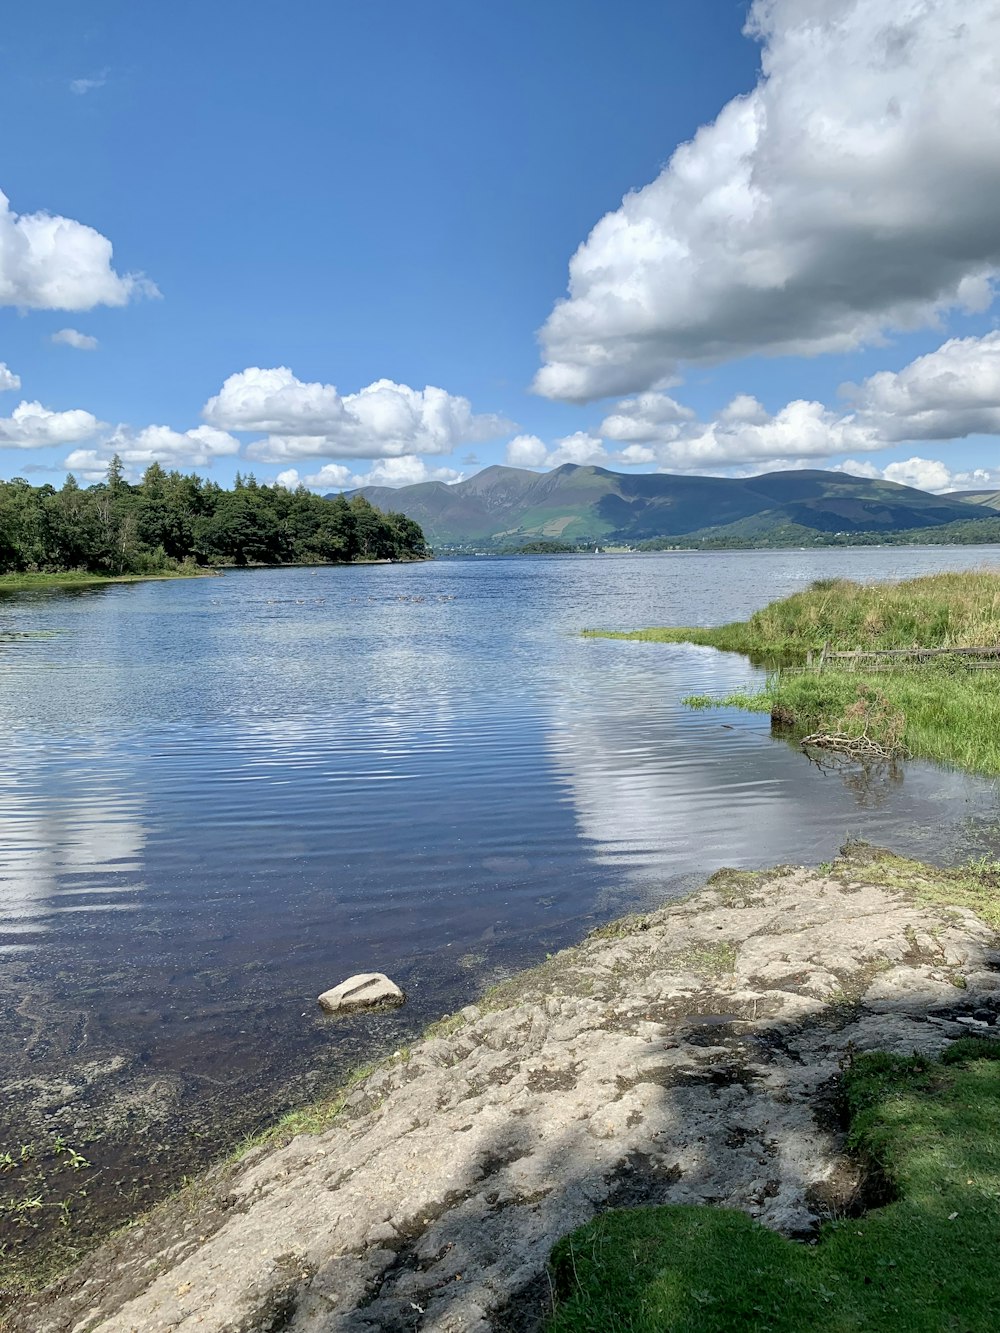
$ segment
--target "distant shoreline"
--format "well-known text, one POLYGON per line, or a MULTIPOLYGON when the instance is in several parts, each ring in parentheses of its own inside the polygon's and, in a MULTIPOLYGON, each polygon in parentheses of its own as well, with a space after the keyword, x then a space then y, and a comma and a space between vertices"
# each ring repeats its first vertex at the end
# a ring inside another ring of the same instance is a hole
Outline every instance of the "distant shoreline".
POLYGON ((50 588, 71 588, 214 577, 227 573, 254 570, 266 570, 344 568, 360 566, 423 563, 429 556, 409 559, 392 559, 384 558, 337 562, 225 565, 178 569, 135 574, 108 575, 78 571, 40 571, 0 574, 0 593, 39 590, 50 588))
POLYGON ((219 571, 209 568, 194 570, 175 570, 138 574, 107 575, 77 571, 65 571, 14 573, 0 574, 0 593, 50 588, 69 588, 205 577, 212 577, 219 571))

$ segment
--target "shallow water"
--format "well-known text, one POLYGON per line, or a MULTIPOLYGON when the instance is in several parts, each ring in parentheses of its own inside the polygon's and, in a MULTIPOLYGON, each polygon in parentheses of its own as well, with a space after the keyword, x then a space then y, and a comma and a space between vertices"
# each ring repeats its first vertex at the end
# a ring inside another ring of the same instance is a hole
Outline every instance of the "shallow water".
POLYGON ((992 549, 860 550, 451 560, 417 565, 237 572, 222 577, 0 599, 0 963, 7 1135, 26 1122, 69 1126, 80 1136, 114 1125, 154 1126, 161 1170, 206 1154, 364 1056, 472 998, 483 985, 578 938, 593 924, 693 886, 718 866, 828 860, 849 835, 942 861, 1000 849, 996 784, 915 763, 871 777, 826 773, 770 734, 767 717, 683 708, 686 693, 724 692, 760 678, 741 657, 693 647, 581 639, 580 628, 734 620, 820 576, 884 578, 998 562, 992 549), (318 1015, 314 996, 352 971, 384 969, 408 991, 409 1005, 394 1014, 335 1023, 318 1015))

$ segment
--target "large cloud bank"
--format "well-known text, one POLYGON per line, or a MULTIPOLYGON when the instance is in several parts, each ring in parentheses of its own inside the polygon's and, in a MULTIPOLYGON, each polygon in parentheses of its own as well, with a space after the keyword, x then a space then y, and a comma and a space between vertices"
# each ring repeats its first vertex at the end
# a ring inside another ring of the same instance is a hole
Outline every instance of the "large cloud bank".
POLYGON ((848 410, 836 410, 814 400, 794 400, 771 415, 752 395, 739 395, 710 423, 701 422, 664 393, 648 392, 619 402, 601 424, 600 435, 634 449, 630 462, 658 462, 661 466, 682 469, 708 468, 781 459, 828 459, 842 453, 869 452, 913 441, 959 439, 975 434, 1000 434, 1000 331, 977 338, 952 339, 896 372, 882 371, 858 385, 843 385, 848 410))
POLYGON ((747 30, 763 41, 761 80, 752 92, 728 103, 716 120, 675 152, 661 175, 601 220, 570 261, 569 298, 558 303, 540 334, 546 362, 536 379, 536 391, 552 398, 579 401, 664 386, 678 362, 726 359, 756 352, 808 354, 852 348, 894 328, 921 327, 947 307, 986 308, 1000 255, 1000 9, 995 0, 755 0, 747 30))
MULTIPOLYGON (((808 464, 821 467, 838 456, 875 452, 903 444, 962 439, 975 435, 1000 435, 1000 331, 980 337, 954 338, 897 371, 880 371, 859 384, 842 385, 843 405, 836 408, 814 400, 795 399, 772 413, 751 394, 739 394, 711 420, 704 421, 664 392, 649 391, 619 401, 602 421, 596 435, 576 434, 549 447, 537 436, 518 436, 507 445, 507 462, 523 467, 552 467, 569 461, 614 466, 656 465, 665 470, 707 472, 746 467, 757 470, 808 464), (609 453, 605 440, 619 448, 609 453)), ((860 475, 880 476, 933 490, 993 484, 993 469, 954 473, 944 462, 917 457, 879 467, 854 460, 844 468, 860 475)))

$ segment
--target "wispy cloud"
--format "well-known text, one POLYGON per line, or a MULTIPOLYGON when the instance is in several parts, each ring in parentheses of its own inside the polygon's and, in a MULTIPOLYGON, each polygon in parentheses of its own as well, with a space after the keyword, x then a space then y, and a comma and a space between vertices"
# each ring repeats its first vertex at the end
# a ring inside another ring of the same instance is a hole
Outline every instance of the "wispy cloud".
POLYGON ((91 92, 104 86, 107 82, 109 70, 104 68, 97 76, 73 79, 69 84, 69 88, 72 93, 79 96, 84 96, 91 92))
POLYGON ((95 350, 99 344, 97 338, 72 328, 64 328, 51 335, 51 342, 58 345, 64 345, 79 350, 95 350))

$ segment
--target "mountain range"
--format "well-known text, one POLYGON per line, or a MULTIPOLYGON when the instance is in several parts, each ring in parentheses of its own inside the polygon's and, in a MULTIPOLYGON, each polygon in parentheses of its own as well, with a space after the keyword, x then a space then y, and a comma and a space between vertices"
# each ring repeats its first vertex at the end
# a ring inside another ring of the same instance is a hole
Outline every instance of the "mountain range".
POLYGON ((433 481, 399 488, 367 487, 360 491, 376 508, 403 513, 420 524, 432 546, 505 546, 543 538, 569 543, 635 543, 668 538, 760 541, 771 532, 807 530, 818 534, 893 533, 989 517, 1000 505, 1000 494, 991 491, 937 496, 900 484, 820 470, 786 470, 745 479, 665 474, 622 474, 594 466, 566 464, 545 474, 496 464, 455 485, 433 481))

